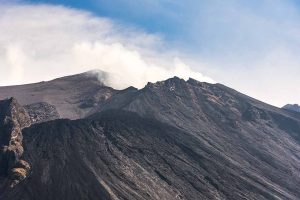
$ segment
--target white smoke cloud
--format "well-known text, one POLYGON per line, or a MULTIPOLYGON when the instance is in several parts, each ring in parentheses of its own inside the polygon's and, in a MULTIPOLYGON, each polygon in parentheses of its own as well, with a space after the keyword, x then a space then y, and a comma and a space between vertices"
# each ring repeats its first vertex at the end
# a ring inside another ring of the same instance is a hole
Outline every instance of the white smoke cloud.
MULTIPOLYGON (((22 49, 19 46, 9 45, 6 50, 6 54, 5 56, 7 60, 6 61, 8 66, 10 66, 10 78, 15 80, 18 81, 22 81, 24 72, 24 68, 23 67, 26 60, 26 56, 22 49)), ((4 73, 3 75, 5 75, 4 73)))
POLYGON ((41 5, 19 5, 15 4, 11 5, 0 6, 0 85, 21 84, 51 79, 56 77, 83 72, 93 69, 98 69, 108 72, 109 76, 103 81, 107 84, 115 88, 121 89, 132 85, 139 88, 143 87, 146 83, 166 79, 173 76, 178 76, 184 78, 192 77, 201 81, 210 82, 214 82, 212 79, 192 70, 188 65, 184 63, 176 53, 170 51, 162 53, 160 47, 164 45, 159 36, 148 34, 131 27, 124 27, 108 19, 94 16, 89 13, 59 6, 41 5))

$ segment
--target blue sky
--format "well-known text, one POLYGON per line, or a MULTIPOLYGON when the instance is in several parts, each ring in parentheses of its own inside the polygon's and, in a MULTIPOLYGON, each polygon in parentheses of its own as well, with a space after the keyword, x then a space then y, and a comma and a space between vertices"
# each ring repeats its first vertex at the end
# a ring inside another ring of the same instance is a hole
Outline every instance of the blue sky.
MULTIPOLYGON (((253 0, 249 1, 243 0, 230 0, 226 1, 216 0, 188 0, 184 1, 164 0, 87 0, 83 1, 75 0, 60 1, 56 0, 32 0, 23 2, 40 3, 47 3, 87 10, 92 12, 96 15, 108 17, 126 24, 136 26, 148 32, 153 33, 160 34, 168 41, 179 43, 188 49, 205 52, 223 50, 218 44, 226 42, 226 45, 237 42, 241 45, 246 45, 244 52, 251 51, 251 48, 255 48, 258 43, 268 42, 267 34, 268 30, 264 30, 270 27, 263 27, 263 22, 268 21, 280 24, 292 23, 298 13, 300 5, 300 1, 294 0, 253 0), (253 43, 249 43, 249 40, 257 40, 253 43), (255 30, 250 28, 256 28, 255 30)), ((285 34, 283 29, 282 33, 276 32, 273 34, 280 36, 285 34)))
POLYGON ((242 68, 255 68, 254 64, 250 65, 249 61, 257 59, 263 59, 271 51, 277 48, 286 48, 293 53, 299 52, 300 48, 300 40, 296 34, 299 28, 298 22, 300 10, 300 2, 296 0, 229 0, 225 1, 219 0, 187 0, 183 1, 165 0, 110 0, 62 1, 52 0, 48 1, 32 0, 31 3, 48 3, 62 5, 90 11, 96 15, 108 17, 117 21, 125 25, 135 26, 149 33, 160 35, 167 43, 170 48, 175 48, 195 57, 199 57, 207 62, 226 63, 236 63, 235 67, 242 68))
MULTIPOLYGON (((156 51, 165 51, 169 56, 179 57, 194 70, 201 72, 217 81, 274 105, 281 106, 285 103, 300 103, 299 79, 300 69, 300 24, 300 1, 296 0, 203 0, 187 0, 183 1, 175 0, 89 0, 82 1, 76 0, 59 1, 55 0, 48 0, 44 1, 36 0, 17 0, 16 5, 61 5, 67 9, 76 9, 89 12, 98 17, 104 17, 123 27, 128 27, 159 38, 163 43, 156 46, 156 51)), ((118 33, 113 34, 123 34, 124 29, 120 28, 118 33)), ((10 2, 5 0, 0 0, 4 2, 10 2)))

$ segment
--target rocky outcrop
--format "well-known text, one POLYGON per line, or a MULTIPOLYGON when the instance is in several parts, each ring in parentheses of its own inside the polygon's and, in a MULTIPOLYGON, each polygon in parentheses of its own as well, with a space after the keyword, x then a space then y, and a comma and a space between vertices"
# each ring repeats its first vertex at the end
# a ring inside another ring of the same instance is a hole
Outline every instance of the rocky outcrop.
POLYGON ((292 111, 300 112, 300 106, 297 104, 288 104, 284 106, 283 109, 284 109, 292 111))
POLYGON ((36 103, 24 106, 30 117, 32 124, 39 123, 40 123, 57 119, 61 118, 60 117, 59 113, 57 111, 56 107, 46 102, 38 102, 40 103, 36 103))
POLYGON ((7 187, 13 187, 21 181, 26 178, 29 172, 30 168, 29 164, 25 161, 20 159, 24 153, 22 141, 23 138, 22 133, 22 129, 31 125, 30 117, 24 108, 20 106, 15 98, 12 98, 0 101, 0 174, 2 182, 0 186, 7 187))

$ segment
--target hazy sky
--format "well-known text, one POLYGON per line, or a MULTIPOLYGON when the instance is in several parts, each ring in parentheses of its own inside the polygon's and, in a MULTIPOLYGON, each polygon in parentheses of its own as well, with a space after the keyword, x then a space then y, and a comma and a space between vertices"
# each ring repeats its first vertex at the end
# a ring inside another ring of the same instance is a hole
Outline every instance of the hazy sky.
POLYGON ((42 1, 12 1, 0 0, 0 85, 18 84, 51 79, 60 76, 96 68, 107 71, 113 74, 106 83, 118 88, 123 88, 129 85, 141 87, 148 81, 160 80, 176 75, 185 78, 190 76, 201 81, 214 82, 219 82, 259 99, 277 106, 282 106, 287 103, 300 103, 300 3, 296 0, 184 0, 89 0, 81 1, 77 0, 59 1, 54 0, 42 1))

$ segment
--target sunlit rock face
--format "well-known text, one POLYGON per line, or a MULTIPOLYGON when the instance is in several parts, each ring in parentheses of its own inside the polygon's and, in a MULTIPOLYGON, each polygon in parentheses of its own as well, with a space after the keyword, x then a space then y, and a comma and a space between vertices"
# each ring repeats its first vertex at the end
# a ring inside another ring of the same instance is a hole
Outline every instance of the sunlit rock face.
POLYGON ((20 106, 15 98, 12 98, 0 101, 0 176, 2 177, 1 182, 2 190, 8 187, 13 187, 21 181, 25 179, 28 174, 30 169, 30 165, 25 161, 21 159, 24 152, 23 144, 22 142, 23 138, 22 133, 22 129, 31 125, 30 117, 24 108, 20 106))

